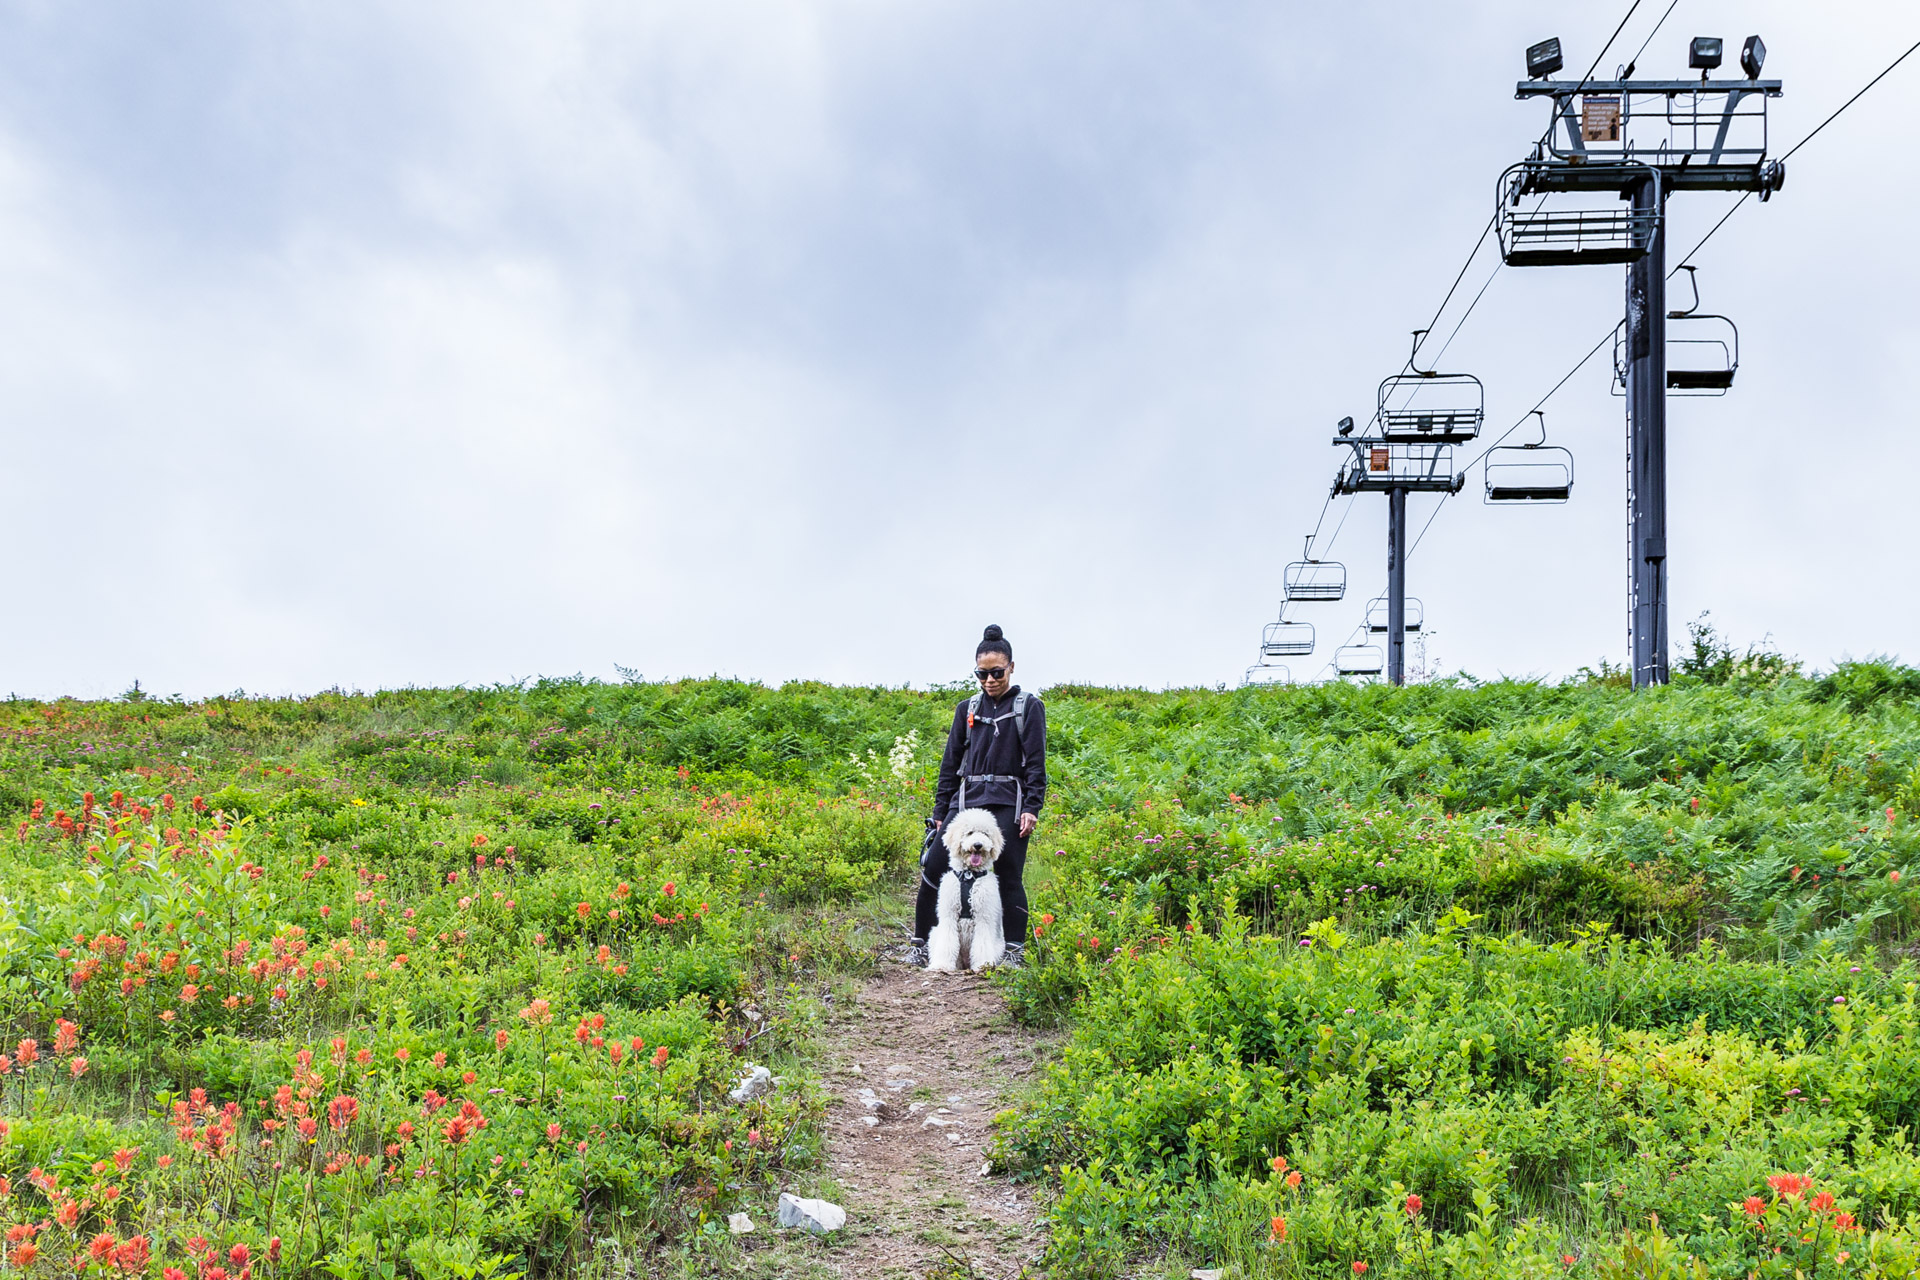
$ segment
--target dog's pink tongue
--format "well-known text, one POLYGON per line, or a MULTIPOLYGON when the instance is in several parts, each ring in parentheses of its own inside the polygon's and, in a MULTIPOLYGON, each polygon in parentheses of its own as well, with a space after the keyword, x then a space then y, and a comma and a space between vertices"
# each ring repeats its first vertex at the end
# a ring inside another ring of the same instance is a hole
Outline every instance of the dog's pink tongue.
POLYGON ((968 860, 969 866, 975 869, 979 868, 983 862, 982 856, 978 854, 971 854, 968 860))

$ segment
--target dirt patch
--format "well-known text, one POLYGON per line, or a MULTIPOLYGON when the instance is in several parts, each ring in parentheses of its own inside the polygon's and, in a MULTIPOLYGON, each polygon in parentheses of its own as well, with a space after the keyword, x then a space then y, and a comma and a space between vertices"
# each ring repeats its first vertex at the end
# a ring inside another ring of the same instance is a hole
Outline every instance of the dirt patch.
POLYGON ((831 1095, 823 1175, 841 1188, 848 1217, 844 1240, 827 1255, 843 1277, 875 1280, 935 1275, 1007 1280, 1034 1270, 1045 1246, 1041 1213, 1031 1189, 984 1172, 992 1118, 1028 1083, 1052 1049, 1049 1040, 1014 1024, 989 979, 968 974, 931 973, 889 961, 831 1026, 821 1044, 823 1077, 831 1095))

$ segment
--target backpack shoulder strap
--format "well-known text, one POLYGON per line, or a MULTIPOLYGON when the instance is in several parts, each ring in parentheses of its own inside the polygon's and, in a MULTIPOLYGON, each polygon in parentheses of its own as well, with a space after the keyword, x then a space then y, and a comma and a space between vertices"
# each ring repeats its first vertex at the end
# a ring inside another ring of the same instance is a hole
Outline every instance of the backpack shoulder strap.
POLYGON ((1024 743, 1024 730, 1027 706, 1030 695, 1024 690, 1016 693, 1013 705, 1013 715, 1016 726, 1016 732, 1024 743))
POLYGON ((965 723, 965 733, 963 737, 963 748, 970 743, 972 727, 981 705, 983 694, 976 692, 968 699, 965 723))

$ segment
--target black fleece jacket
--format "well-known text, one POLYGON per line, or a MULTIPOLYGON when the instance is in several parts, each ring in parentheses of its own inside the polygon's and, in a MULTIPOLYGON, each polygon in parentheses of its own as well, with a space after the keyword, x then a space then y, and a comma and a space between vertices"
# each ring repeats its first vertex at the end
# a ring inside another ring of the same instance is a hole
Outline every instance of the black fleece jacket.
POLYGON ((1019 779, 1017 797, 1014 783, 967 783, 967 802, 969 806, 1018 805, 1019 811, 1038 815, 1044 803, 1047 784, 1045 764, 1045 709, 1038 695, 1029 695, 1024 717, 1024 733, 1017 733, 1011 710, 1020 686, 1014 685, 1000 700, 984 697, 970 737, 967 722, 971 699, 962 700, 957 706, 944 753, 935 797, 934 816, 945 822, 958 801, 962 778, 990 775, 1010 776, 1019 779))

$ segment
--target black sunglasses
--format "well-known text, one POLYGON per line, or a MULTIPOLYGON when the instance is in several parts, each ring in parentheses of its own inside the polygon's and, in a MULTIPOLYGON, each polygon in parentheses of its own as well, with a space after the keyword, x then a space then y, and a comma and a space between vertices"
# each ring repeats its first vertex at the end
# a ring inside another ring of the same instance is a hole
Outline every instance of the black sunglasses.
POLYGON ((977 679, 985 680, 1002 678, 1008 674, 1008 668, 1003 667, 995 668, 976 668, 973 673, 977 679))

